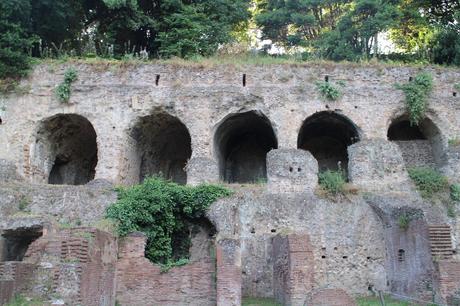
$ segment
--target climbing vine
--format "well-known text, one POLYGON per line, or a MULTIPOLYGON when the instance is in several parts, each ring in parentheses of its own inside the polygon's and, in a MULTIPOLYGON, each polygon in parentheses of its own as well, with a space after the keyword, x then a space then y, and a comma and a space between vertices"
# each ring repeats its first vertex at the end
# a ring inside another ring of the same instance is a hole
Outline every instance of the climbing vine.
POLYGON ((207 209, 213 202, 222 197, 229 196, 232 192, 220 186, 208 185, 202 185, 195 187, 182 186, 162 179, 153 177, 145 180, 142 184, 131 187, 118 189, 118 201, 107 208, 106 217, 112 219, 118 223, 117 231, 121 237, 136 231, 145 233, 147 237, 146 257, 154 263, 171 266, 177 263, 183 263, 189 256, 190 239, 187 239, 189 231, 189 225, 203 217, 207 209))
POLYGON ((64 81, 60 84, 57 87, 55 93, 58 100, 63 103, 67 103, 69 101, 71 93, 71 85, 77 78, 77 72, 74 68, 70 68, 65 71, 64 77, 64 81))
POLYGON ((414 77, 414 79, 404 84, 397 84, 396 87, 404 92, 405 96, 405 102, 407 111, 409 115, 410 123, 413 125, 418 125, 420 121, 424 118, 427 107, 428 102, 428 98, 433 88, 433 81, 432 76, 428 73, 420 73, 414 77))

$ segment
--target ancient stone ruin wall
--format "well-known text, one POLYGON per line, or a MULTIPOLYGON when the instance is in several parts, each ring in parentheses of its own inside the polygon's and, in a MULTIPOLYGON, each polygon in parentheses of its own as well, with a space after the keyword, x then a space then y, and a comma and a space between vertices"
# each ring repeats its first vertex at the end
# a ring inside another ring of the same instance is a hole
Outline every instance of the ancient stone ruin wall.
MULTIPOLYGON (((435 84, 425 122, 415 129, 407 125, 403 94, 393 84, 408 81, 419 69, 403 67, 356 67, 351 65, 247 66, 185 67, 169 65, 147 65, 110 67, 69 62, 62 66, 40 66, 20 85, 30 89, 27 93, 0 98, 5 110, 1 112, 0 145, 0 223, 3 236, 25 213, 29 218, 92 226, 103 217, 105 208, 116 200, 113 185, 138 183, 150 175, 161 175, 178 183, 194 185, 204 182, 230 183, 235 195, 215 202, 206 214, 217 231, 211 252, 192 259, 190 264, 163 273, 144 257, 145 237, 136 234, 121 241, 117 252, 116 241, 97 232, 87 230, 93 240, 78 231, 45 236, 34 241, 27 251, 44 263, 43 254, 51 254, 53 267, 41 265, 44 275, 53 280, 51 290, 88 304, 113 304, 115 298, 123 305, 143 305, 147 299, 163 305, 193 304, 202 305, 240 305, 242 296, 273 297, 292 305, 329 299, 333 305, 353 305, 350 295, 366 294, 379 290, 424 298, 433 293, 439 301, 446 301, 453 293, 459 262, 453 251, 457 250, 460 233, 459 220, 447 216, 445 209, 420 198, 408 176, 407 168, 414 165, 430 165, 441 170, 453 181, 459 181, 460 150, 447 141, 460 136, 460 99, 452 95, 453 86, 460 78, 460 71, 427 67, 434 77, 435 84), (327 169, 341 169, 348 175, 349 195, 334 200, 318 191, 318 172, 327 169), (432 266, 434 242, 426 231, 434 226, 446 231, 451 245, 446 251, 452 266, 432 266), (54 89, 62 80, 65 68, 75 66, 78 74, 69 103, 61 104, 54 96, 54 89), (326 77, 333 83, 344 81, 343 97, 334 103, 319 97, 315 84, 326 77), (86 248, 92 241, 98 246, 84 258, 95 260, 77 264, 65 255, 68 250, 86 248), (401 211, 418 212, 405 231, 397 224, 401 211), (88 271, 97 271, 99 284, 95 284, 88 271)), ((4 276, 5 286, 9 297, 16 289, 4 276)))

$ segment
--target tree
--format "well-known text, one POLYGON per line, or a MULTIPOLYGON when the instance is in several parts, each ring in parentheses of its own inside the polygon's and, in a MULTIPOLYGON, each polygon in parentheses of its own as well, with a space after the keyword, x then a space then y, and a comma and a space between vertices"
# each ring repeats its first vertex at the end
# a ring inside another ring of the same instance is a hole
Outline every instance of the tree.
POLYGON ((318 41, 316 45, 321 56, 327 58, 335 60, 356 60, 360 58, 369 58, 372 52, 376 55, 377 46, 379 33, 386 31, 395 25, 400 15, 398 8, 398 0, 357 0, 352 10, 345 15, 340 19, 336 28, 323 34, 318 41))
POLYGON ((315 0, 260 0, 255 2, 259 12, 255 19, 258 26, 261 28, 264 38, 269 39, 284 46, 292 46, 307 45, 327 31, 335 29, 338 21, 349 8, 352 1, 346 0, 327 0, 323 1, 315 0))
POLYGON ((29 67, 29 60, 27 54, 32 45, 34 38, 28 35, 24 29, 24 23, 27 22, 27 17, 30 11, 29 3, 19 0, 2 0, 0 3, 0 78, 12 78, 25 75, 29 67))

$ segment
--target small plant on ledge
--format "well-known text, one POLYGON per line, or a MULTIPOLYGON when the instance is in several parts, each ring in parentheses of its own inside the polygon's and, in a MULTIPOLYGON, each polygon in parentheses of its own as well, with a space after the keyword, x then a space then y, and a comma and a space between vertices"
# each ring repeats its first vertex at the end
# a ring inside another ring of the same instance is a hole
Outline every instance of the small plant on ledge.
POLYGON ((75 69, 74 68, 70 68, 65 71, 64 77, 64 81, 60 84, 58 86, 56 89, 55 93, 58 100, 63 103, 67 103, 69 101, 71 93, 71 85, 77 78, 77 73, 75 69))
POLYGON ((402 90, 405 95, 405 100, 406 108, 408 112, 411 125, 418 125, 423 118, 424 118, 428 103, 428 98, 433 88, 433 80, 432 76, 428 73, 420 73, 407 83, 403 84, 396 84, 396 88, 402 90))
POLYGON ((344 192, 346 182, 345 177, 343 171, 340 170, 336 171, 328 170, 323 172, 319 173, 319 184, 323 190, 327 192, 330 195, 337 195, 344 192))
POLYGON ((447 190, 448 186, 448 181, 446 177, 445 177, 437 171, 433 169, 425 167, 417 167, 408 169, 409 175, 422 195, 422 197, 427 198, 431 198, 435 193, 447 190))
MULTIPOLYGON (((318 82, 316 83, 317 89, 321 97, 330 101, 335 101, 339 99, 342 95, 342 93, 339 88, 335 85, 327 81, 321 81, 323 82, 318 82)), ((338 86, 344 87, 344 83, 342 82, 337 82, 338 86)))

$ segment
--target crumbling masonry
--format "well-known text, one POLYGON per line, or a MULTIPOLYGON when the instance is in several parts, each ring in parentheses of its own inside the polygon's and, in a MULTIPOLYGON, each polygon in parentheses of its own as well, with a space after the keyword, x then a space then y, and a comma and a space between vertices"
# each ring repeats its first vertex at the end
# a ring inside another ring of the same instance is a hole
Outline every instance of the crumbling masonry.
POLYGON ((62 302, 68 305, 154 305, 240 305, 243 296, 275 298, 285 305, 353 305, 355 296, 381 291, 447 304, 457 303, 460 292, 460 210, 458 204, 453 215, 441 201, 427 201, 420 196, 408 176, 407 167, 420 166, 436 167, 454 183, 460 183, 460 148, 453 139, 460 138, 460 97, 454 94, 454 84, 460 82, 460 70, 427 68, 435 82, 426 117, 417 128, 409 124, 402 93, 393 84, 405 82, 420 71, 416 68, 340 65, 218 66, 212 67, 161 65, 157 64, 109 66, 102 64, 71 63, 62 65, 40 65, 20 84, 28 92, 0 97, 0 110, 0 303, 4 303, 18 293, 55 303, 62 302), (106 207, 116 200, 115 185, 133 185, 152 175, 159 175, 181 184, 225 183, 235 191, 234 196, 214 202, 207 214, 211 228, 202 227, 192 240, 190 264, 163 273, 144 257, 146 238, 142 233, 134 233, 120 240, 100 228, 106 207), (318 171, 342 168, 355 192, 346 197, 331 199, 318 193, 318 171), (70 65, 78 70, 78 79, 73 85, 69 103, 59 103, 53 91, 70 65), (326 78, 331 82, 344 81, 343 97, 335 102, 323 100, 314 85, 326 78), (410 223, 404 228, 397 223, 401 215, 410 216, 410 223))

